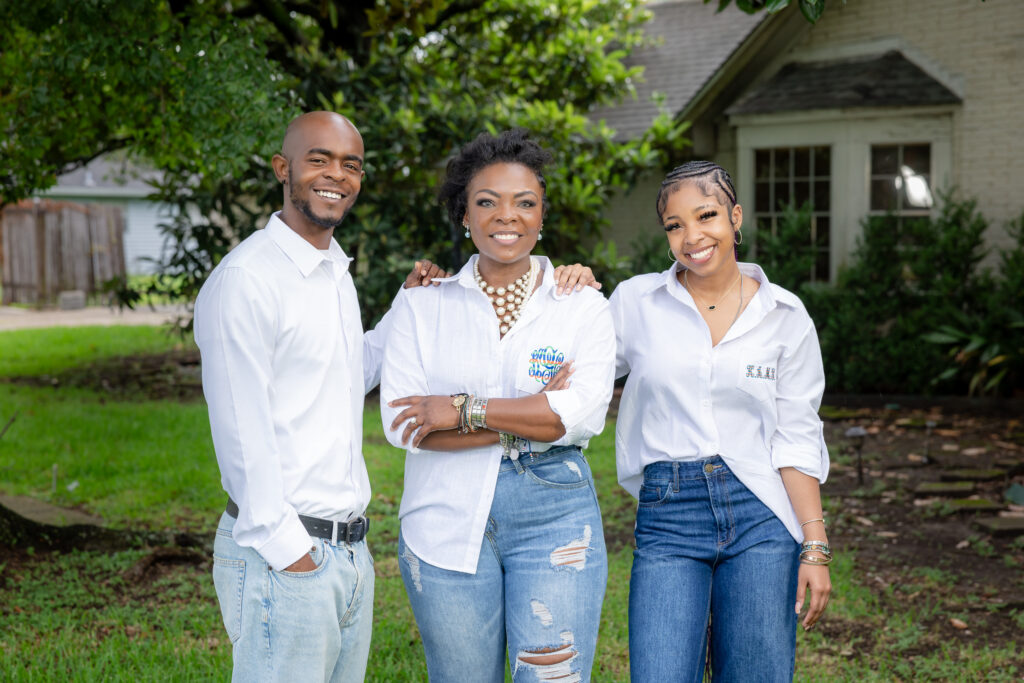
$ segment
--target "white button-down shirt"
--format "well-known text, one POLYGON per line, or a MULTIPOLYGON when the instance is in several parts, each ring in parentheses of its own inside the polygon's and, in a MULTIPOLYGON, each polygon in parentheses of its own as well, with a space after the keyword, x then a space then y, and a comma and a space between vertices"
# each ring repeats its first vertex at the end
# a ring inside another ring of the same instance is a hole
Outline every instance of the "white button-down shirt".
POLYGON ((737 477, 774 512, 799 542, 803 536, 778 470, 789 466, 824 482, 830 465, 818 411, 824 388, 824 372, 815 327, 798 297, 769 282, 758 265, 740 264, 741 272, 759 281, 759 290, 717 346, 712 346, 710 332, 688 291, 677 281, 678 263, 665 272, 637 276, 619 285, 609 300, 618 336, 617 377, 629 373, 620 404, 616 437, 618 480, 634 497, 638 496, 645 466, 658 461, 691 460, 720 455, 737 477))
POLYGON ((313 542, 298 518, 299 513, 340 522, 364 512, 371 493, 361 448, 364 384, 375 385, 381 349, 380 338, 368 338, 365 350, 359 308, 347 257, 333 239, 328 250, 319 251, 274 215, 264 230, 257 231, 231 251, 214 270, 197 298, 195 309, 195 337, 201 351, 204 394, 208 403, 213 440, 224 488, 240 509, 233 536, 239 545, 255 548, 276 570, 286 567, 307 553, 313 542))
MULTIPOLYGON (((538 393, 560 361, 574 361, 575 369, 569 389, 544 393, 552 410, 558 414, 567 433, 554 444, 532 444, 532 450, 543 450, 552 445, 587 445, 588 439, 602 431, 613 384, 615 337, 607 301, 592 287, 570 295, 557 296, 551 262, 538 256, 544 269, 543 280, 526 305, 518 322, 501 339, 493 307, 474 281, 475 255, 457 275, 443 280, 440 286, 405 290, 394 306, 384 354, 381 388, 381 410, 387 438, 399 448, 404 423, 394 432, 388 428, 400 410, 387 407, 387 401, 411 395, 448 395, 463 392, 486 398, 516 398, 538 393)), ((407 450, 403 496, 399 513, 405 542, 415 554, 428 563, 449 570, 474 574, 503 454, 500 445, 449 452, 407 450)))

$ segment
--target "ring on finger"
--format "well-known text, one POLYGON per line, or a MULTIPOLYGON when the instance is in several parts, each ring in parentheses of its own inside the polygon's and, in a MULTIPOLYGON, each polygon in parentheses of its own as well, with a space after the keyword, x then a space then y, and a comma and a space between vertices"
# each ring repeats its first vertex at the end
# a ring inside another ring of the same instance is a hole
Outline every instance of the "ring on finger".
POLYGON ((410 418, 410 421, 413 426, 416 426, 418 423, 417 418, 414 416, 410 418))

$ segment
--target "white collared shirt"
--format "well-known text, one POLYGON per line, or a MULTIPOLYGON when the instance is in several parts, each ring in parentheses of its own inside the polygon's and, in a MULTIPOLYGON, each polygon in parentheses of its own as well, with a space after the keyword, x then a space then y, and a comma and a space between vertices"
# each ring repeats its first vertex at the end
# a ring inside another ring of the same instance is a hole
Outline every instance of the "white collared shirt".
POLYGON ((201 352, 204 394, 208 403, 211 429, 223 487, 240 508, 233 539, 240 545, 255 548, 275 570, 285 568, 310 550, 312 541, 298 517, 299 513, 340 522, 363 513, 370 498, 370 487, 361 449, 364 382, 374 380, 373 348, 367 349, 370 366, 364 379, 363 330, 348 258, 333 238, 326 255, 293 231, 275 213, 266 226, 243 241, 220 262, 202 288, 195 304, 195 338, 201 352))
MULTIPOLYGON (((553 445, 585 444, 603 429, 613 384, 615 337, 606 299, 591 287, 570 295, 556 295, 551 262, 537 256, 544 270, 542 283, 529 299, 517 324, 501 339, 493 307, 475 282, 473 266, 477 259, 474 255, 457 275, 441 281, 441 286, 406 290, 395 302, 383 360, 381 391, 381 408, 386 437, 399 448, 404 423, 394 432, 388 428, 400 410, 387 407, 387 401, 411 395, 448 395, 463 392, 486 398, 516 398, 538 393, 559 360, 575 362, 570 389, 544 393, 552 410, 559 415, 567 433, 553 445)), ((414 553, 428 563, 448 570, 475 573, 503 451, 499 445, 449 452, 407 449, 404 488, 400 511, 403 539, 414 553)), ((550 445, 533 443, 533 450, 543 450, 550 445)))
POLYGON ((709 330, 688 291, 677 281, 678 263, 665 272, 639 275, 619 285, 609 300, 618 336, 617 377, 629 373, 620 404, 616 437, 618 481, 637 498, 646 465, 661 461, 702 459, 719 454, 737 477, 775 513, 798 542, 804 538, 778 470, 791 466, 824 482, 830 465, 818 411, 824 389, 824 372, 815 327, 798 297, 769 282, 758 265, 740 264, 740 272, 760 282, 759 290, 717 346, 712 346, 709 330))

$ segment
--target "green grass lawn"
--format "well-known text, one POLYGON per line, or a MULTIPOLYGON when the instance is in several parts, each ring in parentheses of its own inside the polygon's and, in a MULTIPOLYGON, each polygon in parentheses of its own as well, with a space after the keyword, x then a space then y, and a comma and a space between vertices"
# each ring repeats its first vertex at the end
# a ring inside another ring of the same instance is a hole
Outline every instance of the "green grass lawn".
MULTIPOLYGON (((115 553, 13 554, 0 551, 0 680, 167 681, 228 680, 230 673, 230 647, 223 632, 208 566, 170 566, 143 580, 133 578, 133 569, 148 553, 144 550, 115 553)), ((110 526, 163 528, 211 532, 224 503, 203 404, 162 401, 117 401, 80 389, 27 386, 0 381, 0 427, 17 410, 18 417, 0 443, 0 493, 26 495, 100 515, 110 526), (54 463, 59 473, 55 492, 51 481, 54 463)), ((1019 657, 1014 648, 965 647, 955 642, 922 652, 923 624, 939 607, 926 596, 910 602, 873 588, 852 554, 839 552, 833 571, 834 597, 825 619, 844 625, 841 636, 826 637, 820 632, 798 633, 797 680, 804 681, 1005 681, 1020 680, 1019 657)), ((368 410, 364 419, 365 453, 374 490, 369 512, 373 522, 370 541, 377 572, 374 633, 367 680, 384 683, 427 680, 420 643, 398 569, 396 546, 403 466, 403 455, 384 442, 377 410, 368 410)), ((628 681, 627 605, 633 502, 615 483, 613 422, 588 450, 609 541, 609 581, 603 612, 594 681, 628 681)), ((158 329, 127 327, 0 332, 0 376, 49 374, 108 356, 170 349, 179 342, 158 329)))

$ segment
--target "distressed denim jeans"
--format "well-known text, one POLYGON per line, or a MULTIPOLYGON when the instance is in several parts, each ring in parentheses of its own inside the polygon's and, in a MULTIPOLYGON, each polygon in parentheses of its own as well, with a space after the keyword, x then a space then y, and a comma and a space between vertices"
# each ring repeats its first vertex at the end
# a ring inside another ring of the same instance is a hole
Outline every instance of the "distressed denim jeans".
POLYGON ((213 577, 225 627, 233 646, 233 682, 290 681, 330 681, 334 683, 356 683, 364 680, 371 636, 374 583, 373 562, 365 541, 350 544, 315 538, 312 556, 317 565, 315 570, 302 573, 274 571, 254 549, 237 546, 231 534, 235 519, 224 513, 215 537, 213 577))
POLYGON ((646 466, 638 505, 629 606, 629 634, 632 682, 700 682, 709 655, 713 681, 791 682, 794 673, 796 618, 795 609, 799 546, 776 516, 732 474, 720 456, 697 461, 656 463, 646 466), (710 652, 707 644, 710 618, 710 652))
POLYGON ((475 574, 445 570, 422 561, 399 539, 399 565, 424 645, 430 682, 437 683, 503 683, 507 650, 513 680, 517 683, 552 680, 561 683, 576 683, 590 680, 607 577, 607 561, 602 524, 590 468, 578 447, 559 447, 534 455, 523 454, 518 461, 503 460, 475 574))

